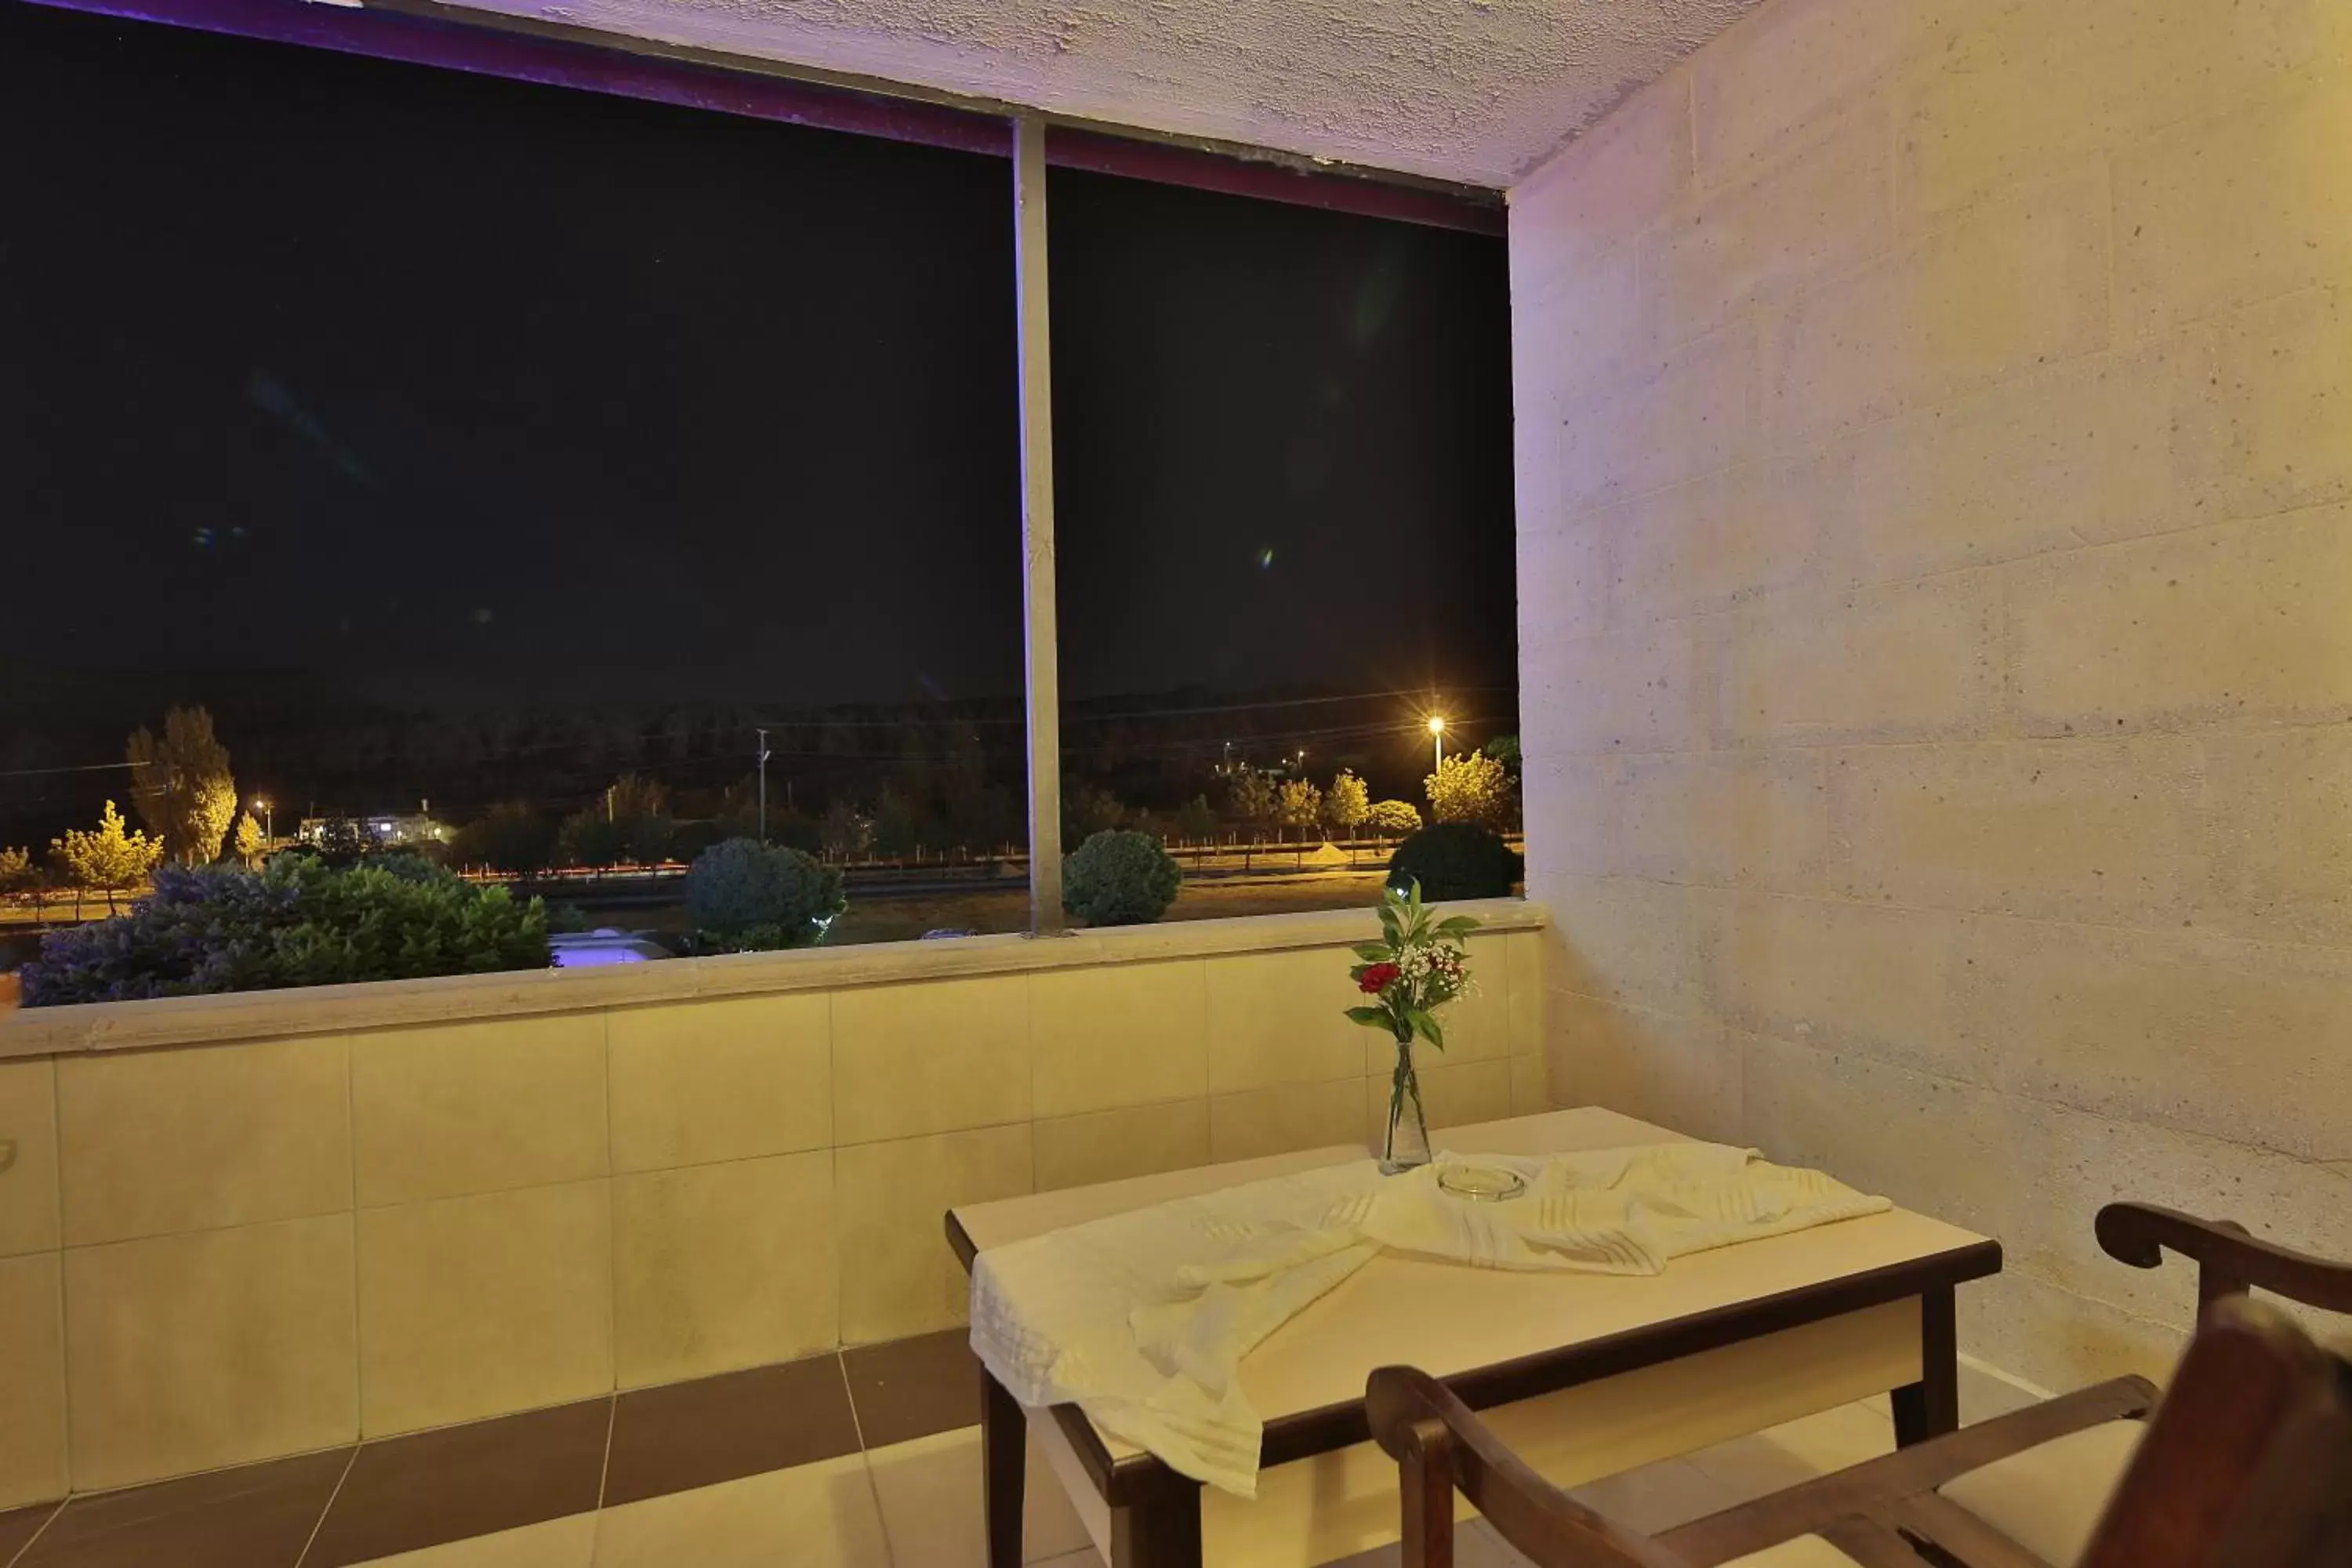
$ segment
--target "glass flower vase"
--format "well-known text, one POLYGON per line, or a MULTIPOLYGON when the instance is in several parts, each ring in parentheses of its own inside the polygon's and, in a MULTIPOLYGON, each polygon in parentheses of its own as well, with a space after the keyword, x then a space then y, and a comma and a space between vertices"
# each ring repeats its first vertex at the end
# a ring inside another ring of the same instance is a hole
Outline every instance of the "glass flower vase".
POLYGON ((1429 1163, 1432 1157, 1424 1113, 1412 1056, 1412 1038, 1408 1033, 1396 1040, 1397 1054, 1380 1163, 1383 1174, 1397 1174, 1429 1163))

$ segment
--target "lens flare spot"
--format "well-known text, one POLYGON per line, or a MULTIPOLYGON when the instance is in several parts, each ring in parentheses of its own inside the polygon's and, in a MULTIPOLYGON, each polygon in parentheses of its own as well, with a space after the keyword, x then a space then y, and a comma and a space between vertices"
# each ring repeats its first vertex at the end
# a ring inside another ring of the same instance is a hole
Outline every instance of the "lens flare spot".
POLYGON ((1257 562, 1261 569, 1270 569, 1275 561, 1275 550, 1269 545, 1262 548, 1257 556, 1257 562))

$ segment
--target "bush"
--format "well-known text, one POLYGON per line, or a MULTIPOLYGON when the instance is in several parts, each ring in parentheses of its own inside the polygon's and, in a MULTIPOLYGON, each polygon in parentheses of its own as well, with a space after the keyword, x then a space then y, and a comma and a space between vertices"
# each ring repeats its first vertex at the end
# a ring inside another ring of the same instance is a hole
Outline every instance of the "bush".
POLYGON ((723 951, 753 951, 811 945, 822 940, 827 927, 846 907, 841 874, 802 850, 761 844, 751 838, 732 838, 704 850, 693 862, 688 877, 688 911, 712 948, 723 951))
POLYGON ((1402 890, 1418 879, 1425 901, 1508 896, 1525 872, 1524 858, 1509 848, 1501 837, 1486 827, 1467 822, 1440 823, 1412 835, 1394 851, 1389 868, 1387 886, 1402 890))
POLYGON ((154 891, 122 916, 45 937, 40 957, 26 966, 24 1003, 27 1007, 547 967, 550 960, 545 911, 537 899, 519 906, 504 889, 481 889, 415 856, 389 856, 345 868, 315 858, 280 855, 260 872, 225 868, 157 870, 154 891))
POLYGON ((1402 837, 1419 831, 1423 825, 1419 810, 1408 802, 1391 799, 1373 803, 1369 808, 1364 826, 1381 837, 1402 837))
POLYGON ((1089 926, 1148 923, 1159 919, 1174 900, 1182 878, 1180 867, 1159 841, 1142 833, 1113 829, 1094 833, 1065 861, 1064 906, 1089 926))

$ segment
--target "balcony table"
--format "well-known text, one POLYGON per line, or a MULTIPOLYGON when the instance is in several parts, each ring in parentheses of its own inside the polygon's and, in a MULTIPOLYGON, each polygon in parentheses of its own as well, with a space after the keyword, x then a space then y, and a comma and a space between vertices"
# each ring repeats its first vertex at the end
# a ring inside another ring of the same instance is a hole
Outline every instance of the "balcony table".
MULTIPOLYGON (((1898 1443, 1908 1445, 1958 1426, 1955 1286, 2000 1270, 1999 1243, 1900 1208, 1682 1258, 1656 1277, 1505 1272, 1383 1254, 1278 1329, 1242 1362, 1244 1384, 1265 1423, 1258 1498, 1253 1502, 1201 1486, 1142 1450, 1098 1432, 1075 1405, 1026 1409, 983 1371, 983 1466, 989 1568, 1021 1568, 1024 1465, 1032 1435, 1111 1568, 1304 1568, 1397 1540, 1395 1468, 1370 1443, 1361 1402, 1366 1375, 1377 1365, 1407 1363, 1441 1378, 1548 1479, 1569 1487, 1884 1392, 1891 1393, 1898 1443)), ((1360 1146, 1339 1146, 957 1207, 946 1215, 950 1239, 967 1268, 986 1248, 1157 1203, 1367 1156, 1360 1146)), ((1440 1151, 1549 1153, 1681 1140, 1683 1135, 1599 1108, 1578 1108, 1453 1129, 1432 1137, 1440 1151)))

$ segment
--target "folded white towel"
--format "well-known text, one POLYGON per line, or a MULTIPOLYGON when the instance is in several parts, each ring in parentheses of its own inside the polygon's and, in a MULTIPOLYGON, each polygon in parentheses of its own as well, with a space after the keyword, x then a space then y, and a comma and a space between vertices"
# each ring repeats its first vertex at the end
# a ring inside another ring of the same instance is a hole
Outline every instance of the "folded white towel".
POLYGON ((1528 1181, 1528 1194, 1502 1204, 1466 1203, 1436 1186, 1438 1170, 1466 1158, 1450 1154, 1403 1176, 1383 1177, 1369 1158, 1133 1211, 982 1252, 972 1271, 971 1345, 991 1372, 1024 1405, 1078 1404, 1097 1427, 1157 1455, 1179 1472, 1247 1498, 1255 1495, 1262 1422, 1239 1386, 1240 1361, 1270 1332, 1387 1247, 1487 1268, 1654 1275, 1674 1257, 1886 1209, 1887 1199, 1862 1195, 1817 1173, 1774 1166, 1751 1151, 1708 1144, 1677 1143, 1535 1158, 1477 1154, 1467 1161, 1515 1170, 1528 1181))

